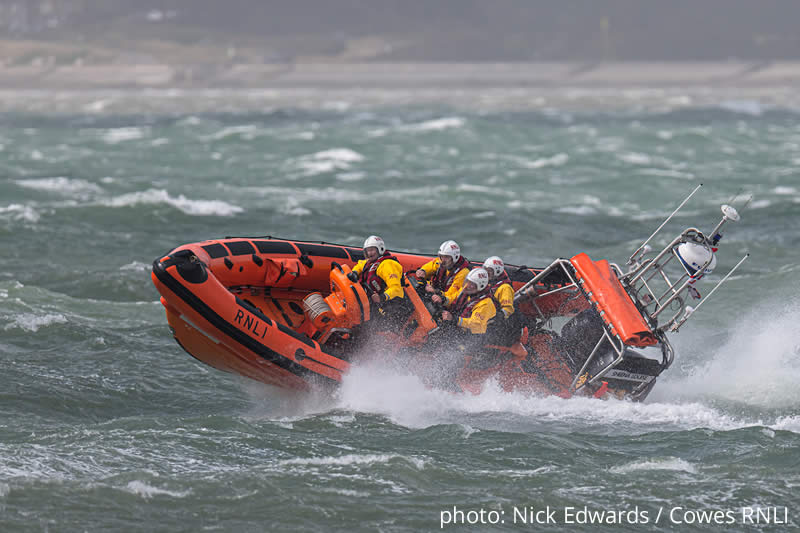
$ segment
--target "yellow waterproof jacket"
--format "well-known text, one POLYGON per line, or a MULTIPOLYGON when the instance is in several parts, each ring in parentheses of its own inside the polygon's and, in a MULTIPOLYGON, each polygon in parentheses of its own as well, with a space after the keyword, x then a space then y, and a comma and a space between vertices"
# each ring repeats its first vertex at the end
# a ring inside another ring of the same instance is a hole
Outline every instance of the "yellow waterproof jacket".
MULTIPOLYGON (((447 305, 454 301, 462 289, 464 281, 470 269, 465 267, 460 270, 456 275, 450 287, 443 293, 444 305, 447 305)), ((438 257, 419 267, 426 273, 426 279, 430 280, 438 270, 441 263, 441 261, 438 257)))
POLYGON ((487 298, 475 304, 470 317, 457 317, 457 325, 462 328, 469 330, 472 334, 482 334, 486 333, 488 323, 497 313, 496 307, 491 298, 487 298))
MULTIPOLYGON (((375 272, 385 285, 384 296, 386 300, 405 297, 401 284, 401 280, 403 275, 403 268, 401 264, 393 259, 386 259, 381 262, 375 272)), ((364 259, 357 262, 351 270, 360 276, 368 260, 364 259)))
POLYGON ((511 285, 507 283, 502 283, 493 293, 494 297, 501 307, 502 311, 506 319, 514 313, 514 291, 511 285))

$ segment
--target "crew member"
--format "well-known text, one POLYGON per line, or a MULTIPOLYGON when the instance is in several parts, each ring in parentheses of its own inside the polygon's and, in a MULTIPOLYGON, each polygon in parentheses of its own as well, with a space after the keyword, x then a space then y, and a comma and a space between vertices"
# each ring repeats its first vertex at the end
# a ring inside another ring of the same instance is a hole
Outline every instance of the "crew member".
POLYGON ((492 292, 489 286, 489 276, 486 270, 482 268, 476 268, 467 274, 463 288, 458 296, 451 304, 448 311, 443 311, 442 319, 446 321, 454 321, 457 326, 467 332, 474 334, 485 334, 487 330, 487 325, 498 313, 492 297, 492 292))
POLYGON ((359 281, 370 296, 372 303, 379 304, 397 299, 404 299, 404 293, 401 283, 403 268, 396 258, 387 251, 384 241, 381 237, 372 235, 364 241, 364 253, 365 259, 358 261, 352 269, 350 276, 351 281, 359 281))
POLYGON ((500 257, 496 256, 491 256, 484 261, 483 267, 487 272, 489 276, 489 284, 494 300, 498 307, 502 312, 505 319, 508 319, 514 312, 514 292, 511 281, 506 272, 504 263, 500 257))
POLYGON ((469 261, 461 255, 459 244, 452 240, 447 240, 441 244, 438 253, 438 257, 427 263, 417 270, 416 275, 418 279, 428 280, 430 284, 426 285, 426 291, 433 294, 431 300, 435 303, 447 306, 455 300, 461 290, 469 269, 469 261))

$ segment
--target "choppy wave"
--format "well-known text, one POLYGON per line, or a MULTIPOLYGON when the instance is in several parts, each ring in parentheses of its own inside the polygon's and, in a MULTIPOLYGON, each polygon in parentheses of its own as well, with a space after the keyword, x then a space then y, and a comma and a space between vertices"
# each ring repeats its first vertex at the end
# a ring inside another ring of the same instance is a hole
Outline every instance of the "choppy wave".
POLYGON ((286 459, 279 464, 286 466, 293 465, 315 465, 320 466, 335 465, 337 466, 371 464, 378 463, 387 463, 393 460, 400 460, 408 463, 418 469, 424 468, 424 460, 414 457, 410 457, 393 454, 366 454, 364 455, 352 454, 336 456, 286 459))
POLYGON ((14 182, 23 187, 43 191, 61 193, 68 195, 81 196, 96 195, 104 192, 100 186, 82 179, 70 178, 61 176, 58 177, 18 180, 14 182))
POLYGON ((219 200, 192 200, 181 194, 176 197, 171 196, 165 189, 149 189, 145 191, 126 194, 114 197, 101 203, 111 207, 126 207, 144 204, 165 204, 176 208, 188 215, 205 216, 229 216, 244 211, 241 207, 219 200))
POLYGON ((176 491, 159 488, 142 481, 136 480, 128 482, 124 490, 142 497, 146 499, 149 499, 160 496, 168 496, 174 498, 184 498, 193 493, 189 490, 185 491, 176 491))
POLYGON ((59 313, 52 313, 41 315, 30 313, 24 313, 11 317, 12 321, 4 326, 5 330, 17 328, 30 332, 36 332, 41 328, 55 324, 63 324, 67 322, 67 318, 63 315, 59 313))
POLYGON ((7 220, 20 220, 28 222, 38 222, 42 216, 40 214, 35 208, 30 205, 12 204, 4 207, 0 207, 0 219, 4 218, 7 220))
POLYGON ((124 127, 122 128, 113 128, 104 132, 102 136, 103 141, 109 144, 117 144, 122 142, 141 139, 147 136, 149 132, 147 128, 135 127, 124 127))
POLYGON ((298 159, 296 163, 305 176, 313 176, 319 174, 327 173, 339 170, 346 170, 350 168, 352 163, 360 162, 364 160, 364 155, 347 148, 333 148, 305 156, 298 159))
POLYGON ((437 131, 453 128, 460 128, 464 126, 467 121, 461 117, 444 117, 444 118, 428 120, 420 123, 403 125, 400 129, 406 131, 418 132, 437 131))
POLYGON ((687 461, 679 458, 671 457, 666 457, 654 460, 639 461, 620 466, 613 467, 609 470, 614 473, 626 474, 631 472, 655 470, 669 470, 686 472, 692 474, 697 473, 697 469, 694 465, 687 461))

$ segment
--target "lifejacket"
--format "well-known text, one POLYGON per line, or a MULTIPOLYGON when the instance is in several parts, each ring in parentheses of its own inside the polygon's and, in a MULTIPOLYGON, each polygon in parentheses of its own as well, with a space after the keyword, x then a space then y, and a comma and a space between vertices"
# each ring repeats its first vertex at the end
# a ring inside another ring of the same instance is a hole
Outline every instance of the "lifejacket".
MULTIPOLYGON (((462 291, 458 297, 451 306, 451 313, 455 316, 466 318, 470 317, 475 306, 480 302, 488 298, 493 299, 491 287, 487 286, 484 290, 476 294, 468 295, 462 291)), ((496 308, 499 305, 494 301, 496 308)))
POLYGON ((511 284, 511 280, 506 272, 503 272, 502 275, 498 276, 490 283, 490 287, 493 292, 503 284, 506 283, 511 284))
POLYGON ((491 297, 495 306, 498 311, 502 309, 502 306, 495 296, 496 290, 500 288, 503 284, 507 284, 511 285, 511 281, 507 273, 504 271, 502 275, 498 276, 491 282, 489 286, 491 297))
POLYGON ((469 261, 462 255, 449 271, 445 269, 441 260, 438 268, 431 281, 431 286, 436 289, 442 292, 446 292, 452 284, 458 272, 465 268, 469 269, 469 261))
POLYGON ((372 262, 366 263, 363 268, 359 280, 362 285, 370 294, 373 292, 381 293, 386 290, 387 285, 383 279, 377 274, 377 270, 381 263, 386 260, 393 260, 399 262, 396 257, 392 256, 387 250, 384 254, 372 262))

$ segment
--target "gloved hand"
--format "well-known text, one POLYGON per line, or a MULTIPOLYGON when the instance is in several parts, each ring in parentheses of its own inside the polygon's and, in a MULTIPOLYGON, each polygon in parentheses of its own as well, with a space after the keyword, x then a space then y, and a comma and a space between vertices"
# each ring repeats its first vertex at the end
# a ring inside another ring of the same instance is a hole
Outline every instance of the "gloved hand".
POLYGON ((348 279, 354 282, 357 282, 358 280, 358 275, 354 272, 351 271, 351 272, 347 274, 348 279))

